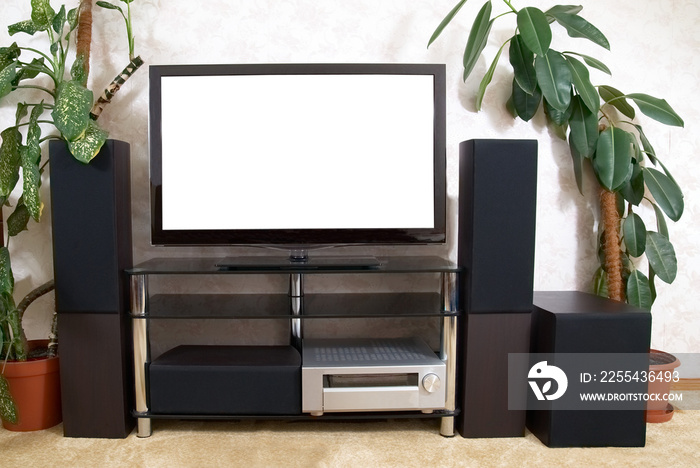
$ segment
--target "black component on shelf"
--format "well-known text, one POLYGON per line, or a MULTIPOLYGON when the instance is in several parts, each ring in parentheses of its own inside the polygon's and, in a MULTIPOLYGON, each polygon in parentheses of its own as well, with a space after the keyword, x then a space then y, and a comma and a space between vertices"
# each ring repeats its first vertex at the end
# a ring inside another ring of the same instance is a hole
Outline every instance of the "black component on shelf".
POLYGON ((150 392, 150 408, 153 413, 194 414, 207 415, 215 414, 246 415, 256 414, 265 415, 293 415, 301 413, 301 356, 293 346, 205 346, 183 345, 166 352, 149 365, 150 392))

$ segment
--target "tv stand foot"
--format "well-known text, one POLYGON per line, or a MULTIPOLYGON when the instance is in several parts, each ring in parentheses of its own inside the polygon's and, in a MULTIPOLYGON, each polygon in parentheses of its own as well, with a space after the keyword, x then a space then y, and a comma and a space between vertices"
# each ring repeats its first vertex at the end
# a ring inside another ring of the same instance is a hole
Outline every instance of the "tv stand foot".
POLYGON ((441 419, 440 434, 445 437, 452 437, 455 435, 454 428, 454 419, 453 415, 448 417, 444 417, 441 419))
POLYGON ((142 438, 146 438, 152 436, 151 419, 149 418, 137 418, 137 437, 142 438))

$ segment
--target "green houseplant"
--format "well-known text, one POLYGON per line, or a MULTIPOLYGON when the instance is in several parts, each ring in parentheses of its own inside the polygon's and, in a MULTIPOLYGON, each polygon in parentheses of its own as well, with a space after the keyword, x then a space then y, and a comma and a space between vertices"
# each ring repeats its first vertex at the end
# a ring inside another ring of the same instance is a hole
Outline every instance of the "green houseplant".
MULTIPOLYGON (((481 7, 474 20, 465 48, 463 61, 465 82, 485 48, 494 24, 498 20, 512 19, 514 32, 498 49, 480 83, 476 97, 476 109, 481 109, 486 91, 493 77, 502 54, 506 49, 513 74, 512 91, 506 105, 513 116, 529 122, 542 106, 548 122, 562 138, 568 139, 577 185, 582 194, 584 167, 590 165, 599 185, 601 213, 599 244, 600 266, 594 276, 594 291, 601 295, 650 310, 656 297, 655 278, 670 284, 676 278, 677 260, 669 235, 666 218, 676 222, 683 213, 684 204, 682 191, 646 136, 643 127, 635 121, 636 111, 632 104, 646 116, 667 125, 683 127, 684 122, 666 101, 641 93, 626 94, 609 85, 593 85, 589 75, 593 69, 610 75, 610 69, 597 58, 570 51, 558 51, 553 46, 553 31, 558 26, 572 38, 582 38, 608 50, 611 46, 601 31, 579 15, 582 6, 557 5, 545 11, 532 7, 516 9, 511 1, 503 0, 504 12, 496 14, 490 0, 481 7), (656 220, 655 230, 647 227, 639 213, 642 205, 651 206, 656 220), (648 263, 648 277, 636 267, 644 256, 648 263)), ((434 42, 467 1, 461 0, 441 22, 430 39, 428 46, 434 42)))
MULTIPOLYGON (((143 63, 140 58, 134 56, 130 6, 133 0, 120 0, 126 4, 127 14, 118 6, 105 2, 97 2, 100 7, 119 11, 126 22, 129 42, 130 62, 124 71, 114 80, 97 101, 93 102, 93 92, 87 88, 92 22, 92 0, 81 0, 79 7, 69 10, 63 5, 55 11, 48 0, 31 0, 31 18, 8 26, 8 34, 43 34, 48 40, 48 51, 43 51, 33 47, 22 47, 16 42, 9 46, 0 48, 0 104, 18 95, 14 122, 1 133, 0 158, 0 226, 7 224, 7 240, 3 233, 0 251, 0 371, 8 360, 23 361, 28 358, 28 345, 22 326, 22 313, 34 299, 53 289, 53 280, 35 289, 16 306, 14 298, 14 279, 8 245, 11 238, 26 230, 30 219, 39 222, 43 207, 39 194, 42 174, 48 162, 42 160, 41 144, 48 139, 60 139, 65 141, 71 154, 80 162, 89 163, 98 153, 109 135, 96 122, 102 110, 123 83, 143 63), (9 199, 22 178, 22 184, 17 189, 21 194, 11 213, 6 219, 3 211, 9 207, 9 199), (70 69, 69 53, 77 41, 76 53, 70 69), (52 133, 43 135, 47 127, 52 133)), ((14 422, 18 416, 4 376, 0 373, 0 415, 3 420, 14 422)))

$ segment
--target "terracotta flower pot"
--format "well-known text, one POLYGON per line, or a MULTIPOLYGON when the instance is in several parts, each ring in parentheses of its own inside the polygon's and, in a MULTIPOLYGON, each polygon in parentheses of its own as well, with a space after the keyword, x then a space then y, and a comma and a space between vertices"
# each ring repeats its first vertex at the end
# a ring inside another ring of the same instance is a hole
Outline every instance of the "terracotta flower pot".
MULTIPOLYGON (((666 377, 673 376, 674 369, 681 365, 680 361, 673 355, 658 350, 650 349, 650 377, 648 385, 648 393, 650 396, 655 395, 668 395, 670 392, 673 379, 666 377), (653 382, 651 377, 654 373, 653 382)), ((663 399, 658 399, 652 400, 651 398, 647 401, 646 422, 651 423, 660 423, 669 421, 673 416, 673 406, 667 401, 663 399)))
POLYGON ((46 429, 59 424, 62 420, 59 369, 59 357, 53 357, 17 362, 7 361, 4 373, 9 385, 9 389, 17 408, 18 420, 17 424, 12 424, 3 420, 3 428, 13 431, 32 431, 46 429))

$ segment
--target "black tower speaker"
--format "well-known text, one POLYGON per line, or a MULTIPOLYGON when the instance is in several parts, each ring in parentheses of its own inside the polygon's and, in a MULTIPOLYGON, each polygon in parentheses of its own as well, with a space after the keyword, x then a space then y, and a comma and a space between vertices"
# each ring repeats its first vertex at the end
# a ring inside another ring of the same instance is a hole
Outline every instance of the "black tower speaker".
POLYGON ((500 437, 523 436, 525 428, 525 411, 508 411, 508 353, 528 353, 529 349, 533 291, 537 169, 537 142, 533 140, 471 140, 460 143, 458 263, 465 271, 460 280, 460 302, 466 315, 460 326, 458 398, 462 411, 457 419, 457 428, 463 437, 500 437))
POLYGON ((55 290, 59 334, 64 434, 71 437, 125 437, 134 426, 130 413, 133 390, 130 377, 129 329, 127 317, 128 305, 128 287, 123 270, 132 266, 132 248, 130 196, 130 149, 128 143, 109 139, 90 164, 83 164, 74 159, 63 142, 55 141, 50 142, 50 157, 55 290))

